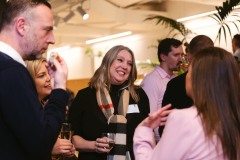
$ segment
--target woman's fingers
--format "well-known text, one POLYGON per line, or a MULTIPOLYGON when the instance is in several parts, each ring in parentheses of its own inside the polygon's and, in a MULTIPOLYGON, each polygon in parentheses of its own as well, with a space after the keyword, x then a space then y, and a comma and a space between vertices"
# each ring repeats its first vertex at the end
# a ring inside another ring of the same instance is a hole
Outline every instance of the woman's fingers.
POLYGON ((107 137, 102 137, 104 138, 97 138, 95 144, 95 151, 98 153, 105 153, 110 151, 107 139, 107 137))
POLYGON ((161 108, 155 112, 149 114, 149 115, 140 125, 146 126, 151 128, 153 129, 159 126, 164 125, 165 125, 166 119, 167 121, 167 117, 171 112, 171 110, 169 110, 171 106, 171 104, 169 104, 161 108))
POLYGON ((171 104, 169 104, 165 106, 160 108, 162 111, 162 112, 170 109, 171 108, 171 104))

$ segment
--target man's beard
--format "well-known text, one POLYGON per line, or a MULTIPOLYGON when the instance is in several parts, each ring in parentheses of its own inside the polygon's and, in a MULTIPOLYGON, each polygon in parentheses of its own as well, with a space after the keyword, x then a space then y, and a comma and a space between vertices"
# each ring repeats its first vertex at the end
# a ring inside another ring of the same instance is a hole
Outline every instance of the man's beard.
POLYGON ((33 53, 29 55, 28 55, 26 60, 32 60, 39 59, 43 56, 41 54, 37 54, 33 53))
POLYGON ((180 71, 181 67, 180 66, 181 63, 178 63, 176 67, 171 70, 176 71, 180 71))

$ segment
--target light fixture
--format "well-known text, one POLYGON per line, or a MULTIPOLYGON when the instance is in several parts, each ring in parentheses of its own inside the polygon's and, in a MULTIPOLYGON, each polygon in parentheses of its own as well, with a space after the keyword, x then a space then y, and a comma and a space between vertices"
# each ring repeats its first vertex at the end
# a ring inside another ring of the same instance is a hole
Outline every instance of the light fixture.
POLYGON ((77 7, 77 11, 82 15, 83 19, 83 20, 87 20, 89 18, 89 14, 87 13, 85 13, 87 12, 83 10, 82 6, 78 6, 80 7, 77 7))
POLYGON ((70 21, 69 20, 74 16, 74 12, 72 11, 71 11, 63 18, 64 22, 70 21))
MULTIPOLYGON (((217 14, 217 10, 213 10, 215 11, 211 11, 199 14, 195 15, 182 18, 177 19, 177 22, 182 22, 194 19, 203 17, 215 14, 216 12, 217 14)), ((239 9, 240 7, 240 6, 236 6, 236 7, 233 8, 235 9, 239 9)))
POLYGON ((126 36, 132 34, 132 32, 130 31, 126 31, 128 32, 124 32, 116 34, 115 34, 108 36, 103 37, 90 40, 88 40, 87 39, 86 44, 90 44, 99 42, 112 39, 121 37, 126 36))
POLYGON ((177 22, 184 22, 185 21, 194 19, 199 18, 206 16, 207 16, 217 13, 217 11, 211 11, 209 12, 208 12, 200 14, 195 15, 182 18, 177 19, 177 22))

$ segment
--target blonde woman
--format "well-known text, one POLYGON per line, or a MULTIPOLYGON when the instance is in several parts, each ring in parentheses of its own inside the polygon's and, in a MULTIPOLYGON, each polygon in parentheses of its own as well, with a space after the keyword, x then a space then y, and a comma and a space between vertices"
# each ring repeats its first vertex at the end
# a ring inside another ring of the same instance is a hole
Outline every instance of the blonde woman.
POLYGON ((100 66, 96 71, 91 79, 88 87, 79 91, 70 108, 70 120, 74 130, 73 143, 79 152, 78 157, 79 160, 84 160, 129 159, 130 157, 134 160, 133 147, 133 136, 135 128, 141 121, 147 117, 150 110, 148 98, 143 89, 134 85, 134 82, 137 77, 137 73, 134 55, 132 51, 127 47, 119 45, 111 48, 104 57, 100 66), (114 147, 110 150, 109 146, 106 140, 106 137, 102 137, 102 132, 108 132, 116 134, 114 147))
MULTIPOLYGON (((27 68, 34 81, 38 95, 39 100, 43 104, 43 108, 46 103, 47 103, 48 97, 52 91, 51 78, 46 67, 46 64, 47 62, 45 58, 40 58, 40 59, 28 61, 25 61, 26 65, 27 68)), ((75 155, 72 154, 75 152, 75 148, 73 144, 68 140, 66 139, 62 139, 58 138, 54 145, 53 149, 52 150, 52 155, 54 156, 59 155, 63 155, 67 157, 71 157, 75 155)))

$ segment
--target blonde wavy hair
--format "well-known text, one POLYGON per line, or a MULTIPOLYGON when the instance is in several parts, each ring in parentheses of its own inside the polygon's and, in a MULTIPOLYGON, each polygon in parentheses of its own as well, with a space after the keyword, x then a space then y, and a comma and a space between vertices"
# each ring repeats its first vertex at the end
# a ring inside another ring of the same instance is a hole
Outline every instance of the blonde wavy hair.
POLYGON ((92 78, 90 79, 89 86, 96 89, 96 90, 100 90, 103 91, 104 87, 107 87, 108 90, 110 90, 111 82, 110 67, 113 62, 117 57, 120 51, 125 50, 129 52, 131 54, 132 58, 132 66, 130 74, 128 79, 124 84, 123 88, 128 88, 129 91, 134 100, 137 102, 139 101, 139 97, 135 91, 135 88, 134 83, 137 78, 137 71, 134 54, 133 53, 128 47, 120 45, 118 45, 113 47, 105 54, 105 55, 100 66, 95 72, 92 78))
POLYGON ((38 72, 39 72, 40 68, 40 67, 42 64, 47 62, 48 61, 44 58, 39 58, 41 59, 31 60, 27 60, 25 61, 26 67, 33 79, 34 78, 36 77, 38 72))

